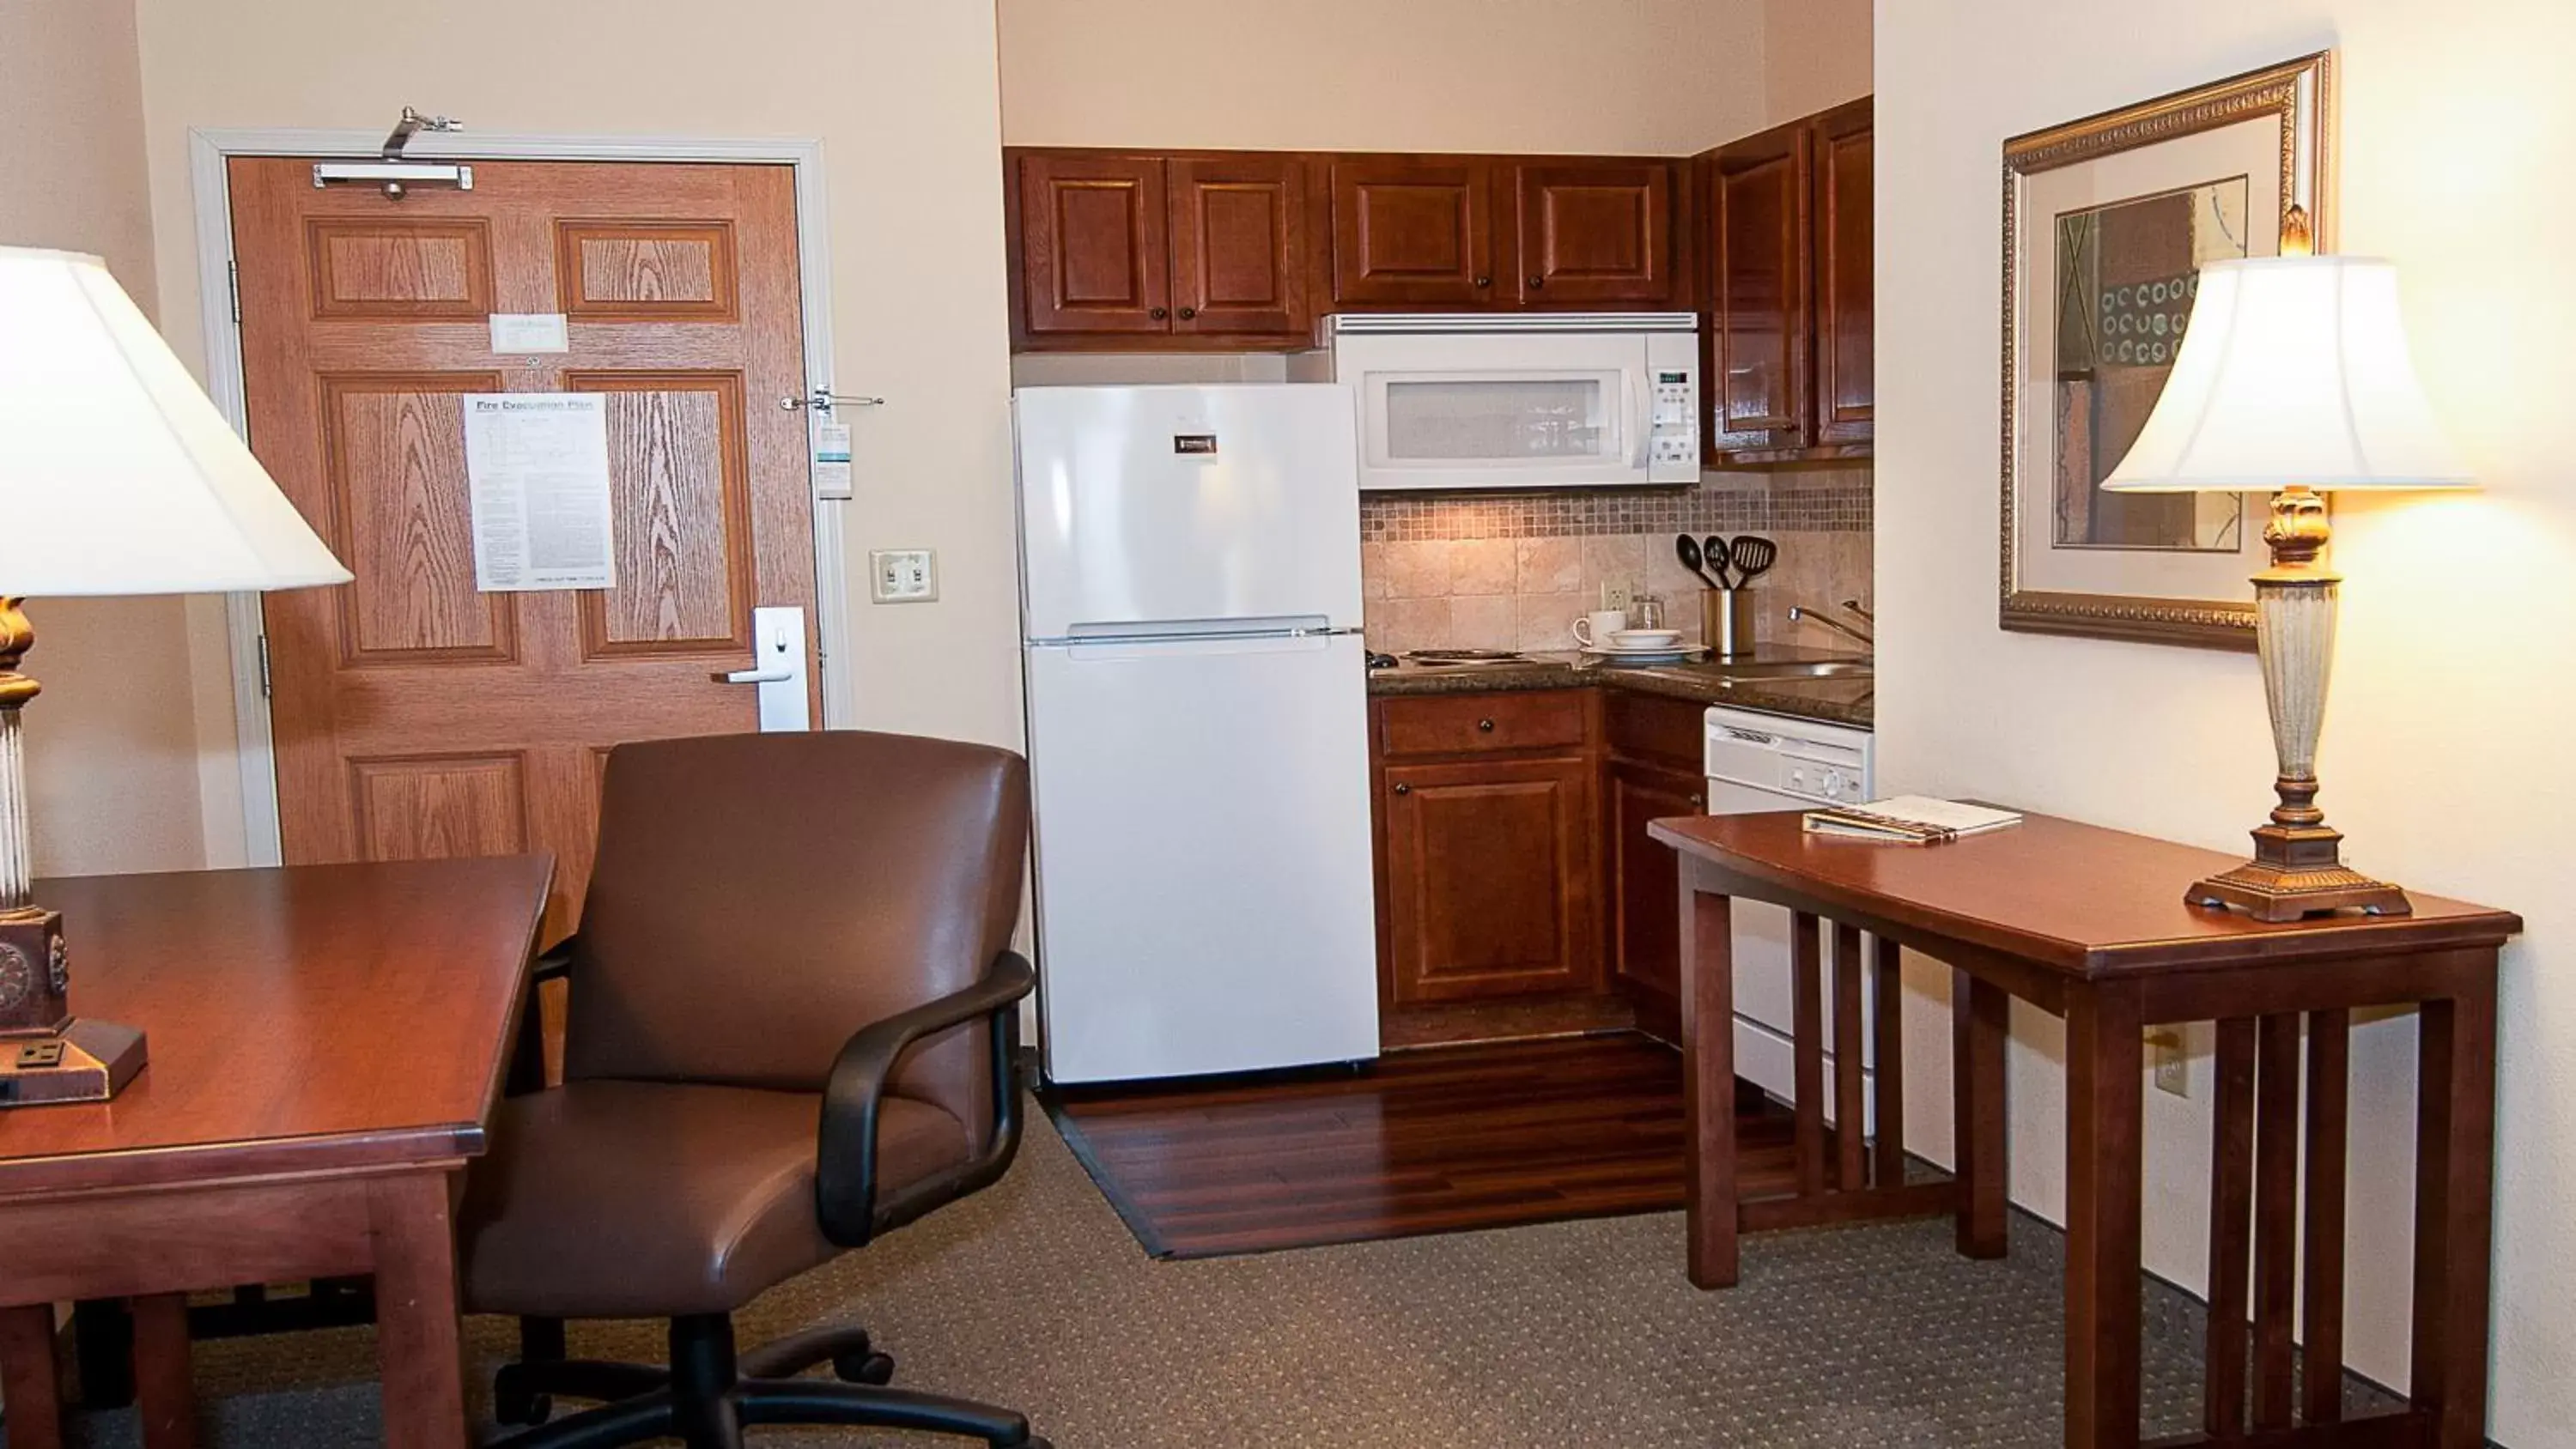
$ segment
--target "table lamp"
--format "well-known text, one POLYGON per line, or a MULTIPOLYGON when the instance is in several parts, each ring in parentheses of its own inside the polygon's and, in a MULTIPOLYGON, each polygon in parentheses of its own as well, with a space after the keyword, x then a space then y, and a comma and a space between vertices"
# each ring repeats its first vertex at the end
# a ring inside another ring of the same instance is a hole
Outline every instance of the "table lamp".
POLYGON ((19 712, 40 687, 17 668, 35 636, 21 603, 28 596, 125 595, 261 590, 345 582, 350 579, 96 256, 0 246, 0 1106, 107 1098, 145 1064, 144 1034, 135 1027, 73 1016, 60 916, 34 902, 19 712))
POLYGON ((2191 887, 2186 899, 2277 922, 2343 909, 2402 915, 2411 909, 2402 889, 2350 870, 2339 860, 2340 837, 2318 809, 2315 764, 2336 628, 2338 576, 2320 563, 2330 527, 2321 491, 2453 488, 2471 486, 2436 424, 2409 360, 2393 265, 2378 259, 2312 255, 2305 215, 2295 207, 2285 219, 2280 256, 2216 261, 2201 267, 2198 294, 2167 383, 2132 449, 2100 486, 2116 492, 2274 492, 2266 529, 2271 567, 2253 575, 2258 645, 2279 769, 2276 808, 2254 834, 2254 859, 2191 887))

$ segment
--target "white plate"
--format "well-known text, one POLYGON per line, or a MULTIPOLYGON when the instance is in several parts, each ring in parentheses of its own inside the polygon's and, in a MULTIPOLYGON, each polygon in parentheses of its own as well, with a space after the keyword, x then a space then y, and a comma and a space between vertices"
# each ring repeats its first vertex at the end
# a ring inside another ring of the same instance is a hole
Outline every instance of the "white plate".
POLYGON ((1680 646, 1638 649, 1598 648, 1587 646, 1579 652, 1595 658, 1660 663, 1682 662, 1705 655, 1706 651, 1704 647, 1680 646))

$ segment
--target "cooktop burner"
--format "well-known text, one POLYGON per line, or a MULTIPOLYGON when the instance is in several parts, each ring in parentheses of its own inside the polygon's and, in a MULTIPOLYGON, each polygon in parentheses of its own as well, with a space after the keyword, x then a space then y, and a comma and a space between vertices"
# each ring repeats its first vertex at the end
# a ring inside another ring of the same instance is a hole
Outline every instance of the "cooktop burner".
POLYGON ((1419 666, 1451 667, 1515 663, 1525 661, 1525 655, 1512 651, 1477 649, 1432 649, 1411 651, 1403 656, 1406 661, 1419 666))

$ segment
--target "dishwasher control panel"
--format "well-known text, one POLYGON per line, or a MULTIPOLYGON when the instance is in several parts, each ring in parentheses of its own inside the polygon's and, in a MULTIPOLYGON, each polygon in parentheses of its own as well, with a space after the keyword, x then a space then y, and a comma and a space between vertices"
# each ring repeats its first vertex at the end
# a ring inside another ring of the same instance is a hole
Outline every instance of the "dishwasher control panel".
POLYGON ((1820 722, 1782 718, 1715 706, 1706 715, 1706 773, 1714 786, 1729 785, 1791 797, 1769 808, 1791 808, 1798 802, 1856 804, 1874 798, 1873 739, 1869 731, 1820 722))

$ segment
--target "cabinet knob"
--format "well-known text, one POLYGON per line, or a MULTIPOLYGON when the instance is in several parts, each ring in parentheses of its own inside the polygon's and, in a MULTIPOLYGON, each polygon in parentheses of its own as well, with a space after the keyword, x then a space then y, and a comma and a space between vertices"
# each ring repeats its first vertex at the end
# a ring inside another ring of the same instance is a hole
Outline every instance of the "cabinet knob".
POLYGON ((1477 727, 1480 731, 1489 733, 1495 730, 1495 722, 1491 719, 1479 719, 1477 727))
POLYGON ((1400 796, 1409 795, 1412 791, 1412 787, 1407 783, 1397 783, 1392 787, 1393 793, 1400 796))
POLYGON ((1156 306, 1149 309, 1148 316, 1153 320, 1164 320, 1168 315, 1167 308, 1156 306))
POLYGON ((1197 309, 1193 306, 1185 306, 1178 309, 1177 317, 1182 320, 1190 320, 1196 317, 1197 309))
POLYGON ((1705 808, 1705 796, 1698 794, 1694 794, 1688 797, 1688 804, 1695 810, 1705 808))
POLYGON ((1473 278, 1473 285, 1478 288, 1487 288, 1491 286, 1491 277, 1487 275, 1478 275, 1473 278))
POLYGON ((1532 274, 1526 280, 1527 286, 1532 290, 1542 289, 1545 284, 1545 279, 1542 275, 1532 274))

